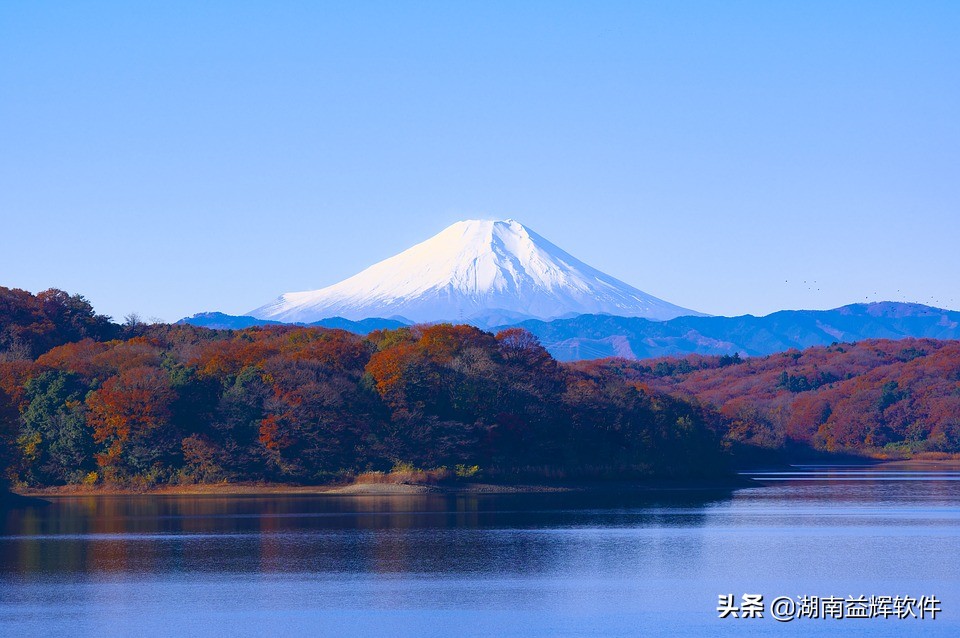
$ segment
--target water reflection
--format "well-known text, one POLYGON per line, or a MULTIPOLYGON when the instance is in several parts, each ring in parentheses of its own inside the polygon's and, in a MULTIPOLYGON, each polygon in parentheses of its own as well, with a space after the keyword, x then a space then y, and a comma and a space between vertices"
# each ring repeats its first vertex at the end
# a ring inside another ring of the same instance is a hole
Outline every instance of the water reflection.
POLYGON ((0 635, 250 635, 281 634, 390 636, 737 635, 755 634, 836 635, 837 625, 718 624, 715 611, 718 592, 755 592, 767 595, 938 595, 951 613, 921 626, 891 623, 843 625, 844 634, 960 636, 960 538, 960 483, 944 472, 884 474, 862 468, 808 468, 758 475, 760 486, 729 493, 571 493, 561 494, 268 497, 109 497, 56 499, 52 505, 2 513, 0 523, 0 635))
POLYGON ((501 534, 496 531, 565 529, 694 527, 703 523, 707 506, 730 498, 729 493, 684 491, 647 494, 563 494, 258 497, 162 496, 113 496, 56 498, 51 505, 5 512, 0 543, 0 573, 115 572, 158 573, 166 571, 269 572, 395 572, 506 571, 549 570, 552 558, 548 547, 560 545, 543 534, 501 534))

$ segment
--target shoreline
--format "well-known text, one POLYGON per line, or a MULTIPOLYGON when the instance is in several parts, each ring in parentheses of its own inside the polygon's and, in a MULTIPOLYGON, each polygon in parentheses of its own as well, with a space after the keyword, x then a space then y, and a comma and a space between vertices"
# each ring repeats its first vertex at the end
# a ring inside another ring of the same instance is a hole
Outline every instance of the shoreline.
MULTIPOLYGON (((770 464, 747 468, 740 468, 736 474, 708 479, 657 479, 626 481, 579 481, 548 483, 441 482, 437 483, 391 482, 361 482, 306 485, 256 482, 212 483, 155 486, 149 488, 73 485, 12 489, 5 495, 0 495, 0 503, 32 504, 41 499, 101 496, 173 496, 252 497, 440 495, 527 494, 562 493, 625 493, 679 491, 726 491, 762 486, 764 482, 748 475, 750 471, 775 472, 792 468, 793 464, 770 464)), ((862 459, 855 463, 840 463, 838 467, 853 465, 874 468, 929 471, 946 470, 960 471, 960 459, 902 459, 894 460, 862 459)))
POLYGON ((721 490, 725 491, 748 487, 757 487, 759 483, 746 477, 734 476, 714 480, 678 481, 659 480, 626 482, 580 482, 545 484, 483 483, 451 483, 429 484, 407 483, 357 483, 314 485, 295 485, 264 483, 230 483, 175 485, 140 488, 72 485, 41 488, 13 489, 12 494, 21 498, 38 499, 100 496, 212 496, 216 497, 239 496, 263 497, 276 496, 358 496, 528 494, 594 492, 598 493, 674 491, 681 490, 700 491, 721 490))

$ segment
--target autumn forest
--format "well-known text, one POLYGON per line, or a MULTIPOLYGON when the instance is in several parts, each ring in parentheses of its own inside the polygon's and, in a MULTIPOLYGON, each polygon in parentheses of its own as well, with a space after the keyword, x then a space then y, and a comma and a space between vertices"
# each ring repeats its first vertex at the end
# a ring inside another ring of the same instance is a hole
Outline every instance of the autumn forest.
POLYGON ((438 471, 452 480, 514 481, 621 480, 718 476, 750 460, 814 454, 849 454, 890 457, 960 453, 960 342, 928 340, 869 341, 781 353, 760 358, 694 356, 640 361, 613 359, 560 364, 529 333, 515 328, 492 334, 467 325, 427 325, 375 331, 365 336, 334 329, 275 326, 227 331, 129 320, 123 326, 97 314, 83 297, 52 289, 38 294, 0 287, 0 454, 5 482, 26 487, 76 484, 148 487, 165 484, 254 481, 307 484, 349 480, 360 473, 412 467, 438 471))

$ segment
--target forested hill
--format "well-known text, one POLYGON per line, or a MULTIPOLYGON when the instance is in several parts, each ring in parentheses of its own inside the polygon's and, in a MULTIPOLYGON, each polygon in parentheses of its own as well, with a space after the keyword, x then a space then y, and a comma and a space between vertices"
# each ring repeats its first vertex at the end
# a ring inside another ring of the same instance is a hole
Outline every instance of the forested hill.
POLYGON ((587 376, 558 364, 528 332, 510 329, 494 335, 469 326, 434 325, 373 332, 365 338, 342 330, 280 326, 256 327, 239 331, 215 331, 187 325, 131 325, 116 326, 121 338, 99 341, 91 335, 28 357, 22 345, 6 351, 0 364, 0 426, 5 476, 22 485, 78 483, 146 486, 174 483, 253 480, 312 483, 397 467, 445 468, 449 473, 497 480, 616 479, 710 476, 725 473, 727 458, 719 441, 721 428, 717 415, 665 395, 640 390, 616 377, 587 376))
POLYGON ((694 400, 721 412, 728 424, 727 439, 769 448, 782 448, 795 443, 830 452, 864 452, 873 454, 910 455, 922 452, 960 453, 960 342, 929 339, 875 340, 790 351, 759 358, 742 359, 737 356, 708 357, 693 355, 678 359, 665 358, 642 361, 609 360, 574 364, 578 370, 603 377, 617 374, 645 389, 694 400))
POLYGON ((14 359, 28 359, 36 357, 54 347, 86 338, 105 340, 121 336, 121 327, 111 322, 109 317, 96 314, 89 302, 80 295, 71 295, 61 290, 51 289, 34 295, 27 291, 0 286, 0 361, 14 359))
POLYGON ((531 333, 515 327, 493 334, 471 326, 446 324, 378 330, 364 336, 337 329, 265 325, 241 330, 213 330, 187 325, 115 324, 97 314, 82 297, 57 291, 35 294, 0 288, 0 476, 18 484, 42 486, 69 483, 136 485, 253 480, 306 483, 348 478, 364 471, 403 468, 445 468, 445 473, 499 480, 614 479, 711 476, 725 472, 732 453, 747 458, 751 450, 812 450, 877 455, 960 452, 960 342, 929 339, 869 340, 746 359, 731 355, 633 361, 618 359, 560 364, 531 333))

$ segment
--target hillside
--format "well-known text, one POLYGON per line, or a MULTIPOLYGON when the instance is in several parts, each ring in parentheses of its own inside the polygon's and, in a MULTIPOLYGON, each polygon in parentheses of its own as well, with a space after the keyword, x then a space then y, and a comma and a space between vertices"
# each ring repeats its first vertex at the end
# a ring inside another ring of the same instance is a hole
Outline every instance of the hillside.
MULTIPOLYGON (((716 476, 724 472, 730 459, 758 459, 757 452, 774 451, 789 462, 813 452, 891 457, 960 453, 960 341, 914 338, 838 343, 760 357, 692 355, 636 361, 619 358, 559 364, 529 331, 511 327, 495 334, 467 325, 436 324, 375 330, 365 336, 337 329, 272 325, 220 331, 184 324, 115 324, 95 313, 82 297, 53 290, 38 294, 0 288, 5 310, 0 320, 5 347, 0 356, 0 480, 36 486, 76 483, 137 486, 247 480, 293 483, 330 481, 371 470, 426 468, 503 480, 521 478, 538 480, 716 476)), ((840 316, 873 318, 878 329, 949 331, 950 312, 882 305, 855 307, 840 316)))
POLYGON ((727 440, 775 449, 799 445, 826 452, 851 452, 884 455, 908 455, 924 452, 960 453, 960 342, 929 339, 907 339, 898 341, 875 340, 790 351, 758 358, 688 356, 680 359, 663 358, 637 362, 614 360, 577 363, 574 368, 601 376, 618 375, 643 388, 693 400, 718 411, 728 420, 727 440))
POLYGON ((616 377, 590 378, 556 363, 528 332, 510 329, 494 335, 471 326, 433 325, 376 331, 365 337, 337 329, 279 326, 254 327, 238 331, 218 331, 186 325, 123 326, 124 338, 101 341, 88 338, 54 347, 35 358, 9 356, 0 366, 0 470, 16 484, 31 486, 74 484, 138 487, 228 481, 314 483, 342 480, 370 471, 427 469, 440 476, 536 481, 715 477, 727 474, 727 459, 719 441, 718 417, 685 401, 632 387, 616 377))

